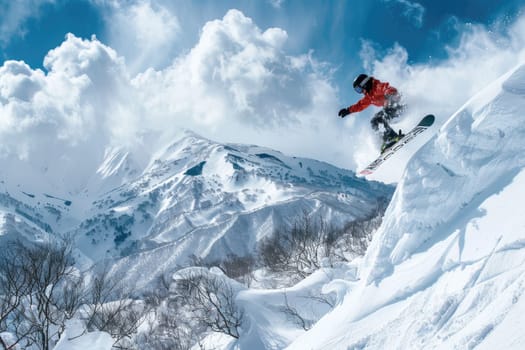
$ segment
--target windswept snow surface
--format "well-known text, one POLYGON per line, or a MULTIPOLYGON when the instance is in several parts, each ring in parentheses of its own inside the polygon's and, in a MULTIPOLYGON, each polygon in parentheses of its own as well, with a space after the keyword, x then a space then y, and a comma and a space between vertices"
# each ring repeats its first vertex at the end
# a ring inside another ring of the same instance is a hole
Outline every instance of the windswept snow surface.
MULTIPOLYGON (((445 123, 434 137, 416 153, 409 163, 383 221, 360 267, 358 282, 346 283, 346 294, 337 307, 323 318, 311 329, 290 345, 291 349, 525 349, 525 296, 525 217, 522 204, 525 195, 525 64, 499 79, 471 100, 445 123)), ((333 281, 334 286, 342 282, 333 281)))

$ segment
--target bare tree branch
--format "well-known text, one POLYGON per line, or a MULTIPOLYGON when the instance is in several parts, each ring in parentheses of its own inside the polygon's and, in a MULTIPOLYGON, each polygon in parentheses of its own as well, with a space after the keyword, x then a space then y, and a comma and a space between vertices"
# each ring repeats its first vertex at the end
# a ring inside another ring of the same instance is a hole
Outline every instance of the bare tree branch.
POLYGON ((244 311, 238 307, 235 301, 235 292, 231 286, 222 279, 209 273, 200 273, 190 270, 191 271, 181 272, 176 280, 174 292, 174 299, 178 303, 186 306, 192 314, 198 323, 213 331, 227 334, 235 338, 239 338, 239 329, 242 324, 244 316, 244 311))

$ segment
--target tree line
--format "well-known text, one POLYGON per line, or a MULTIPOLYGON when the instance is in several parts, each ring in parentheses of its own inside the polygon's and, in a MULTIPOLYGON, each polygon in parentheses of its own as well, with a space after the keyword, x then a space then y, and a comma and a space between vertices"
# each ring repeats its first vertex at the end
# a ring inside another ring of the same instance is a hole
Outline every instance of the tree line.
MULTIPOLYGON (((191 261, 191 266, 202 266, 169 271, 157 278, 147 293, 140 296, 120 284, 119 279, 112 277, 106 267, 83 272, 78 270, 73 259, 73 242, 68 239, 45 243, 32 244, 13 241, 6 244, 0 258, 0 350, 29 349, 51 350, 64 333, 69 320, 80 320, 83 326, 77 337, 92 331, 108 332, 114 340, 113 349, 163 349, 186 350, 198 344, 209 331, 223 333, 233 338, 239 338, 246 320, 246 313, 235 298, 239 290, 250 286, 254 278, 254 271, 260 268, 281 276, 291 285, 322 267, 328 267, 364 254, 374 231, 380 224, 385 207, 379 207, 370 217, 351 222, 342 228, 334 228, 321 218, 313 218, 305 213, 290 226, 277 229, 272 235, 260 242, 254 255, 242 257, 231 255, 220 261, 208 261, 195 257, 191 261)), ((315 321, 304 316, 285 294, 281 311, 303 329, 308 329, 315 321)), ((307 296, 332 307, 333 303, 324 295, 307 296)))

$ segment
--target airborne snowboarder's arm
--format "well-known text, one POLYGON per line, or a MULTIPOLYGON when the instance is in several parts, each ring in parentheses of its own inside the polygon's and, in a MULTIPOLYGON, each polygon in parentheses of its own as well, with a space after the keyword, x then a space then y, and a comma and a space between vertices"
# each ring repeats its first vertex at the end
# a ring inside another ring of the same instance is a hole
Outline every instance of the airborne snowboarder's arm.
POLYGON ((369 96, 367 95, 366 94, 363 98, 353 105, 351 105, 348 109, 350 113, 360 112, 370 106, 372 102, 369 96))

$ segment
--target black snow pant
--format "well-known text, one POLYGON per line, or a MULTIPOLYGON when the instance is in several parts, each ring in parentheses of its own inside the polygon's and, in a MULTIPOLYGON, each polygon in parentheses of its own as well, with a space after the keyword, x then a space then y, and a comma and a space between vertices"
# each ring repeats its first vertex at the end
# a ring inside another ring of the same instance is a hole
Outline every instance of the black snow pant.
POLYGON ((396 95, 387 97, 387 104, 383 108, 383 109, 374 115, 370 122, 371 122, 372 129, 377 131, 379 128, 379 124, 383 124, 384 131, 383 136, 383 141, 386 142, 394 138, 399 135, 397 132, 392 129, 388 122, 389 121, 400 116, 406 107, 400 103, 400 99, 399 95, 396 95))

